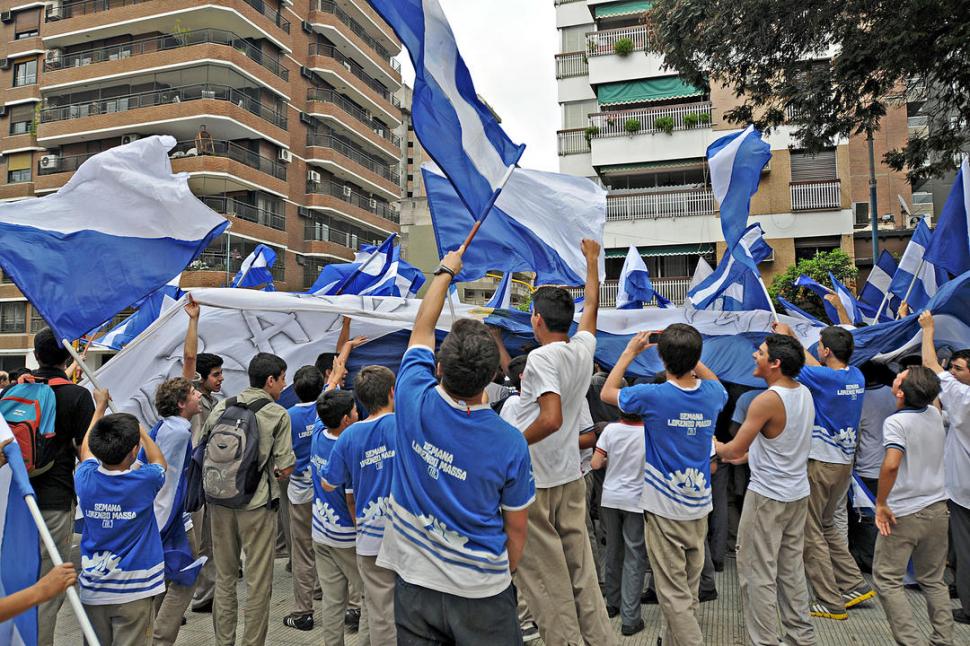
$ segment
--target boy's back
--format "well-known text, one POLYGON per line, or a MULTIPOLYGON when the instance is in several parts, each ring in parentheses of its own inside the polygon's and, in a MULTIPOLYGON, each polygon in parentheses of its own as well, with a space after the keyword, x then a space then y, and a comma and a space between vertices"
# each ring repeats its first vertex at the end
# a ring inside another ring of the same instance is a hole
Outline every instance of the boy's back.
POLYGON ((611 423, 604 429, 596 445, 596 452, 606 457, 607 461, 600 506, 632 512, 639 512, 643 510, 640 500, 642 495, 645 452, 644 428, 642 423, 630 422, 611 423))

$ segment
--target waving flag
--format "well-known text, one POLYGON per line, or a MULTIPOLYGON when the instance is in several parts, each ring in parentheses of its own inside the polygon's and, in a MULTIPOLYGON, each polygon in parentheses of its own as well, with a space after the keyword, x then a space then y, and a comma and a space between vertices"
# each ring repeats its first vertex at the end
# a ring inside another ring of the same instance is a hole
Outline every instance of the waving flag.
POLYGON ((911 313, 916 313, 924 309, 929 301, 947 279, 946 273, 925 258, 925 252, 932 242, 933 235, 925 219, 920 221, 904 253, 891 283, 890 292, 909 303, 911 313))
POLYGON ((377 296, 392 296, 408 298, 416 295, 426 281, 421 271, 400 258, 400 248, 393 245, 398 234, 391 234, 379 247, 372 245, 361 245, 354 262, 328 265, 324 267, 308 293, 320 295, 353 294, 377 296))
MULTIPOLYGON (((587 238, 602 242, 606 218, 606 192, 589 179, 555 173, 517 169, 481 227, 475 241, 463 256, 463 268, 456 278, 458 282, 476 280, 493 270, 508 272, 535 271, 537 285, 549 284, 577 286, 585 284, 586 262, 581 250, 581 240, 587 238)), ((457 250, 475 222, 448 181, 434 165, 425 164, 422 169, 439 251, 443 258, 444 252, 457 250)), ((604 275, 605 258, 600 256, 600 276, 604 275)))
POLYGON ((970 162, 964 158, 952 188, 938 220, 934 236, 926 248, 925 257, 926 261, 937 267, 945 270, 955 276, 970 270, 970 162))
POLYGON ((745 280, 745 272, 757 272, 757 264, 770 256, 772 252, 771 247, 765 242, 760 224, 755 223, 746 229, 735 245, 730 254, 726 254, 715 270, 710 276, 689 292, 688 298, 693 307, 700 309, 707 309, 727 290, 734 284, 745 280))
POLYGON ((475 220, 485 218, 494 203, 510 173, 524 153, 525 145, 515 145, 501 127, 492 112, 478 97, 470 74, 458 50, 454 35, 438 0, 370 0, 370 4, 392 28, 408 50, 416 74, 413 93, 412 116, 414 130, 423 147, 446 175, 475 220))
POLYGON ((827 301, 825 297, 829 294, 833 293, 833 290, 824 286, 813 279, 805 275, 801 275, 795 280, 794 285, 805 288, 819 296, 826 313, 832 324, 837 326, 840 322, 840 318, 837 309, 832 304, 827 301))
POLYGON ((794 318, 800 319, 809 323, 815 327, 827 327, 824 323, 780 296, 777 296, 777 299, 788 315, 794 318))
POLYGON ((866 283, 859 296, 859 307, 869 323, 873 323, 877 312, 882 309, 879 322, 894 320, 896 311, 900 300, 892 296, 889 290, 894 275, 898 267, 889 251, 883 250, 870 273, 866 283))
POLYGON ((228 221, 204 205, 190 192, 187 173, 172 175, 168 151, 177 142, 171 136, 152 136, 102 152, 87 160, 57 194, 0 205, 0 265, 61 339, 77 339, 162 286, 181 271, 228 227, 228 221))
POLYGON ((94 345, 115 350, 120 350, 148 328, 164 312, 181 298, 183 293, 179 286, 181 273, 166 285, 144 299, 141 304, 135 312, 96 341, 94 345))
POLYGON ((834 289, 834 293, 837 295, 845 310, 852 324, 857 325, 863 321, 863 316, 858 303, 851 291, 843 284, 829 271, 829 277, 834 289))
POLYGON ((689 289, 693 289, 695 287, 712 274, 714 270, 710 265, 703 257, 699 257, 693 276, 689 285, 689 289))
POLYGON ((728 248, 732 248, 745 232, 750 211, 750 200, 757 191, 763 169, 771 158, 770 146, 762 140, 760 132, 751 125, 742 132, 722 137, 708 147, 707 152, 712 188, 720 207, 720 216, 723 234, 728 248))
POLYGON ((658 306, 662 308, 670 307, 670 301, 655 291, 651 282, 648 270, 636 246, 631 245, 619 277, 618 289, 616 304, 616 309, 640 309, 656 297, 658 306))
MULTIPOLYGON (((274 279, 271 270, 277 258, 276 252, 265 244, 258 244, 254 250, 243 262, 240 269, 234 277, 230 286, 234 288, 255 287, 267 284, 272 287, 274 279)), ((266 291, 273 291, 272 289, 266 291)))
MULTIPOLYGON (((29 587, 38 581, 40 569, 40 557, 38 532, 24 500, 24 496, 34 496, 18 443, 14 441, 4 448, 8 464, 0 468, 0 597, 5 597, 29 587)), ((37 609, 34 607, 9 621, 0 623, 0 644, 34 646, 38 637, 37 609)), ((0 417, 0 442, 13 438, 13 434, 4 420, 0 417)))
POLYGON ((509 309, 511 305, 511 298, 512 272, 506 272, 492 297, 485 306, 498 309, 509 309))
POLYGON ((763 288, 758 274, 750 271, 743 271, 739 279, 728 286, 717 301, 708 309, 726 311, 738 311, 771 310, 771 306, 763 288))

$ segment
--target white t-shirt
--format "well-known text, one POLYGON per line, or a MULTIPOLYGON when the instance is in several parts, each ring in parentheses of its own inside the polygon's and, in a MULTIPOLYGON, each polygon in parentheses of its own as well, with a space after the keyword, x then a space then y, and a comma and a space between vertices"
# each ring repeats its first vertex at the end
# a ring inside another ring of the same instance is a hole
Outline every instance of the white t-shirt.
POLYGON ((945 433, 941 414, 933 405, 922 409, 901 409, 886 419, 883 432, 885 449, 896 448, 904 453, 895 483, 887 499, 887 504, 896 516, 905 516, 915 513, 936 502, 947 499, 945 477, 940 467, 944 460, 945 433))
POLYGON ((510 401, 503 407, 502 417, 524 432, 539 415, 539 397, 548 392, 560 395, 562 410, 562 426, 543 440, 530 446, 536 488, 550 488, 574 481, 581 477, 578 437, 583 425, 583 414, 589 415, 586 395, 592 376, 596 339, 590 332, 579 332, 568 342, 556 342, 540 347, 529 354, 522 380, 520 402, 514 418, 505 413, 510 401))
POLYGON ((944 460, 944 465, 947 493, 950 500, 964 508, 970 509, 970 387, 961 383, 948 372, 942 372, 937 374, 940 379, 942 390, 940 399, 949 419, 949 429, 947 433, 944 460))
POLYGON ((875 388, 867 387, 863 398, 862 416, 859 427, 858 443, 856 451, 855 471, 863 478, 878 479, 884 455, 883 436, 883 428, 885 420, 896 410, 896 400, 891 388, 887 386, 879 386, 875 388))
POLYGON ((644 485, 643 469, 645 456, 645 437, 642 423, 636 424, 620 422, 609 424, 604 430, 597 442, 595 451, 607 458, 601 501, 601 506, 636 513, 644 511, 640 501, 644 485))

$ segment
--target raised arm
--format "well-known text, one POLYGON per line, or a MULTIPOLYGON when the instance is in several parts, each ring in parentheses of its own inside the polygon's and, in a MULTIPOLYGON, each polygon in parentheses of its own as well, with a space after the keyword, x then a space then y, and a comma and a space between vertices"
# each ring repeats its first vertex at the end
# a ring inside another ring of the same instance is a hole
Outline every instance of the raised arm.
MULTIPOLYGON (((776 322, 772 324, 772 332, 792 337, 798 339, 791 327, 787 324, 776 322)), ((806 365, 815 366, 821 366, 820 362, 809 352, 808 347, 805 347, 804 350, 806 365)))
POLYGON ((145 451, 145 456, 149 463, 160 466, 163 470, 167 470, 167 462, 162 451, 152 439, 146 429, 141 425, 139 426, 142 446, 145 451))
POLYGON ((489 325, 488 329, 498 348, 500 356, 500 365, 505 375, 509 376, 509 365, 511 358, 504 343, 501 329, 495 326, 489 325))
POLYGON ((585 331, 596 334, 600 290, 599 271, 599 259, 601 248, 599 243, 585 238, 582 242, 582 251, 586 259, 587 271, 584 294, 583 312, 580 319, 579 331, 585 331))
POLYGON ((185 339, 183 351, 183 378, 190 382, 194 382, 197 372, 198 340, 198 327, 200 311, 200 306, 192 300, 191 294, 188 301, 184 307, 184 309, 189 318, 189 323, 185 339))
POLYGON ((89 448, 89 440, 90 432, 98 422, 103 418, 108 406, 110 395, 107 389, 95 389, 93 395, 95 402, 95 411, 92 417, 78 452, 79 461, 84 461, 94 457, 89 448))
POLYGON ((935 322, 931 313, 927 309, 919 315, 918 321, 923 331, 922 342, 922 360, 923 366, 931 370, 936 374, 945 371, 939 361, 934 342, 935 322))
POLYGON ((826 301, 832 305, 835 309, 841 325, 854 325, 854 321, 851 320, 840 298, 834 293, 829 293, 824 297, 826 301))
MULTIPOLYGON (((343 383, 348 371, 346 366, 350 355, 354 349, 366 343, 368 339, 362 335, 348 340, 339 345, 340 350, 332 365, 329 378, 324 391, 340 387, 343 383)), ((349 325, 346 325, 347 333, 349 336, 349 325)), ((342 331, 340 339, 344 338, 344 331, 342 331)), ((350 320, 345 318, 345 322, 350 320)))
POLYGON ((698 362, 694 370, 695 375, 698 379, 712 381, 719 381, 719 379, 715 373, 702 362, 698 362))
POLYGON ((600 392, 600 398, 605 403, 617 407, 620 391, 623 386, 623 379, 629 367, 640 353, 652 345, 649 341, 651 332, 639 332, 632 338, 609 374, 600 392))
POLYGON ((430 286, 421 302, 414 324, 408 347, 416 346, 435 347, 435 327, 445 303, 452 280, 461 271, 464 249, 460 247, 458 251, 450 252, 443 258, 439 267, 439 273, 433 277, 430 286))

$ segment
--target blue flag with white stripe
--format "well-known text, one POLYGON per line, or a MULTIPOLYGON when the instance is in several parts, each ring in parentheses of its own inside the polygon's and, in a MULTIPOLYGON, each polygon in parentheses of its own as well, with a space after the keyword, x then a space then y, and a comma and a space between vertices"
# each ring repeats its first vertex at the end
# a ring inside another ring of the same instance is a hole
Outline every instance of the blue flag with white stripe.
POLYGON ((658 306, 662 308, 670 307, 670 301, 655 291, 651 282, 648 269, 636 246, 631 245, 619 277, 616 304, 616 309, 640 309, 656 297, 658 306))
POLYGON ((117 313, 156 290, 180 272, 228 227, 228 221, 201 202, 189 189, 187 173, 172 174, 168 151, 177 143, 172 136, 152 136, 99 153, 82 164, 66 185, 54 194, 0 205, 0 265, 60 338, 75 340, 114 317, 117 313))
POLYGON ((254 250, 243 262, 240 269, 233 278, 230 286, 234 288, 256 287, 266 285, 271 288, 266 291, 273 291, 272 287, 274 279, 272 275, 271 270, 277 258, 276 252, 268 246, 263 244, 258 244, 254 250))
POLYGON ((970 270, 970 162, 964 158, 950 193, 938 219, 934 235, 926 250, 925 257, 927 261, 955 276, 970 270))
MULTIPOLYGON (((460 283, 483 278, 490 271, 517 272, 536 272, 536 285, 552 284, 576 286, 585 284, 586 262, 581 250, 581 241, 585 238, 602 242, 606 218, 606 192, 589 179, 556 173, 516 169, 488 217, 483 222, 474 243, 463 255, 463 268, 456 278, 460 283)), ((441 171, 426 163, 422 170, 440 257, 460 247, 474 223, 473 218, 441 171)), ((600 255, 600 276, 604 275, 605 259, 600 255)))
POLYGON ((826 324, 820 321, 816 318, 782 297, 777 295, 777 299, 785 311, 789 316, 803 320, 815 327, 827 327, 826 324))
POLYGON ((144 299, 136 311, 96 341, 95 345, 119 351, 143 332, 158 319, 160 315, 173 305, 182 297, 183 293, 179 286, 181 274, 167 284, 144 299))
MULTIPOLYGON (((15 439, 3 449, 8 463, 0 469, 0 598, 5 597, 31 586, 38 581, 40 569, 39 535, 23 497, 35 495, 31 485, 18 443, 15 439)), ((0 644, 33 646, 37 644, 38 634, 37 611, 36 606, 8 621, 0 623, 0 644)), ((0 416, 0 443, 14 437, 6 422, 0 416)))
POLYGON ((894 275, 898 267, 892 256, 887 250, 883 250, 877 260, 859 296, 859 307, 868 322, 872 323, 881 307, 880 322, 894 320, 900 299, 891 294, 890 287, 894 275))
POLYGON ((847 287, 843 284, 829 271, 829 276, 835 293, 841 302, 850 320, 853 325, 858 325, 863 322, 863 315, 855 297, 847 287))
POLYGON ((762 140, 760 132, 751 125, 742 132, 722 137, 708 147, 707 152, 712 188, 719 205, 722 230, 728 249, 732 248, 745 231, 750 211, 750 199, 757 192, 763 169, 771 158, 770 146, 762 140))
POLYGON ((511 305, 511 298, 512 272, 506 272, 492 297, 485 306, 488 307, 507 310, 511 305))
POLYGON ((710 309, 725 311, 741 311, 770 310, 771 307, 760 280, 760 276, 750 271, 741 272, 740 279, 728 286, 722 294, 719 301, 714 304, 710 309))
POLYGON ((802 274, 795 281, 793 285, 807 289, 817 295, 821 300, 825 311, 832 325, 837 325, 841 322, 837 309, 830 303, 826 300, 826 296, 833 293, 833 290, 819 283, 810 277, 802 274))
POLYGON ((491 111, 478 97, 470 73, 461 56, 452 30, 438 0, 370 0, 370 4, 393 29, 408 51, 416 74, 413 93, 412 116, 414 131, 425 150, 448 177, 463 202, 476 220, 484 218, 495 201, 508 175, 522 156, 525 146, 514 144, 504 131, 491 111))
POLYGON ((933 234, 924 218, 918 225, 901 259, 889 289, 894 295, 907 302, 912 313, 916 313, 924 309, 929 301, 948 279, 946 272, 934 265, 925 258, 925 252, 932 242, 933 234))
POLYGON ((361 246, 352 263, 339 263, 325 266, 308 293, 320 295, 352 294, 376 296, 391 296, 409 298, 415 296, 424 284, 426 279, 421 271, 400 258, 400 247, 393 246, 398 234, 391 234, 379 247, 365 244, 361 246))
POLYGON ((688 299, 695 309, 707 309, 733 285, 745 281, 745 272, 758 272, 757 264, 771 256, 772 250, 763 237, 764 233, 760 225, 756 223, 746 228, 730 253, 725 255, 714 272, 689 292, 688 299))

